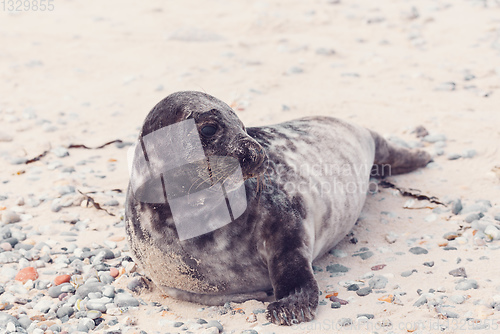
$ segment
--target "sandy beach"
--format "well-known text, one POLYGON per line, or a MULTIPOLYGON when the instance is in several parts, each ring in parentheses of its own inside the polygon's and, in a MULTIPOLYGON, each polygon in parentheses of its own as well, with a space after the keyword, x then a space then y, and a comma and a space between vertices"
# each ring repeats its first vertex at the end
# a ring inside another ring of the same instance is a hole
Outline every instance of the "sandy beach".
POLYGON ((369 0, 259 1, 116 1, 50 1, 54 8, 43 10, 28 0, 22 7, 0 4, 0 325, 0 333, 248 333, 469 333, 494 333, 500 330, 500 55, 500 2, 491 0, 421 1, 369 0), (168 94, 183 90, 204 91, 231 105, 246 126, 266 125, 312 115, 334 116, 374 130, 399 145, 426 150, 435 160, 422 170, 385 179, 396 188, 379 183, 377 192, 369 195, 361 217, 349 236, 313 265, 321 292, 316 321, 285 328, 269 323, 265 316, 266 303, 254 301, 217 307, 179 301, 161 294, 157 289, 137 291, 142 273, 130 257, 123 220, 128 177, 127 150, 136 141, 140 127, 149 110, 168 94), (36 269, 24 278, 18 273, 29 266, 36 269), (418 137, 414 130, 421 125, 428 135, 418 137), (399 189, 424 197, 403 195, 399 189))

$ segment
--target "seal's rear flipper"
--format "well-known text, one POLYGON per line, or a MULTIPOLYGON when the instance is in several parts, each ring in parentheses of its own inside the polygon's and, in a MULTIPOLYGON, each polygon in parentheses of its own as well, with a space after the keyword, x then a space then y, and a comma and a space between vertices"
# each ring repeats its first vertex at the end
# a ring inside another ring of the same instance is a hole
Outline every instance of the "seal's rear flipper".
POLYGON ((426 166, 432 159, 429 153, 421 150, 413 150, 393 145, 378 134, 370 130, 372 136, 375 143, 375 154, 374 165, 372 169, 372 176, 382 178, 387 176, 407 173, 426 166))

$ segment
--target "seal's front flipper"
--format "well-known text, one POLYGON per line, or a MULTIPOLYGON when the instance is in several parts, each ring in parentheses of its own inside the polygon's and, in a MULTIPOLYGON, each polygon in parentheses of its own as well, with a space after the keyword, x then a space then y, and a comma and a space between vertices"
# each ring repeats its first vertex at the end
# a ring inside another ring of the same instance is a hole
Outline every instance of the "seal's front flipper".
POLYGON ((313 275, 311 265, 307 259, 297 250, 276 254, 269 262, 270 276, 274 290, 276 301, 268 305, 267 312, 267 319, 277 325, 292 325, 313 320, 315 316, 316 309, 318 305, 318 297, 319 289, 316 281, 313 275))

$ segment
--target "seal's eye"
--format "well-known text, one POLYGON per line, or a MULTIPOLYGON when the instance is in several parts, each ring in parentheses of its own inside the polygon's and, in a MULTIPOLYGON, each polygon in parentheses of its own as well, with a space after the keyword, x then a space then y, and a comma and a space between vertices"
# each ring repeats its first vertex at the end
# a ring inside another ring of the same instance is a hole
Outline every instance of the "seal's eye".
POLYGON ((216 134, 217 129, 218 128, 214 125, 206 125, 201 128, 201 134, 206 137, 211 137, 216 134))

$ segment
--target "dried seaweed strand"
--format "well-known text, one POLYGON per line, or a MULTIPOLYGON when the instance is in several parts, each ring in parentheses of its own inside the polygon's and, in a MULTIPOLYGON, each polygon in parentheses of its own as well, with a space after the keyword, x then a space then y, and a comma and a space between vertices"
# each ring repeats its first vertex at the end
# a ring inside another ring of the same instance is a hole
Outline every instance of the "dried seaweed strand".
POLYGON ((381 181, 380 184, 383 188, 390 188, 398 190, 401 194, 402 196, 411 197, 416 199, 420 201, 422 200, 426 200, 432 203, 440 205, 446 206, 445 204, 441 202, 438 198, 434 196, 430 197, 425 195, 412 192, 413 191, 420 192, 420 190, 416 189, 406 189, 397 187, 397 186, 390 182, 386 181, 381 181))

